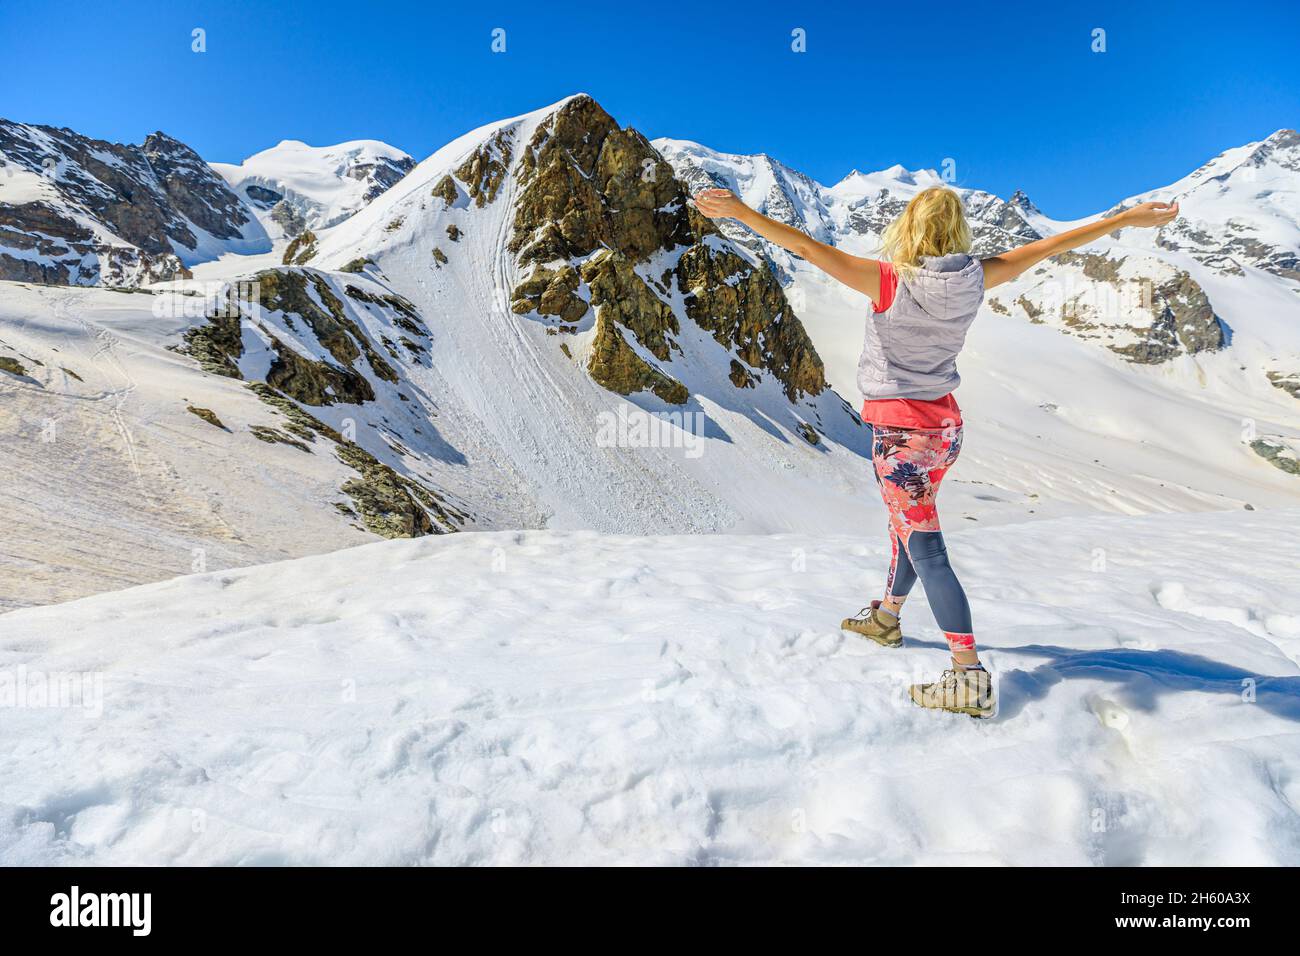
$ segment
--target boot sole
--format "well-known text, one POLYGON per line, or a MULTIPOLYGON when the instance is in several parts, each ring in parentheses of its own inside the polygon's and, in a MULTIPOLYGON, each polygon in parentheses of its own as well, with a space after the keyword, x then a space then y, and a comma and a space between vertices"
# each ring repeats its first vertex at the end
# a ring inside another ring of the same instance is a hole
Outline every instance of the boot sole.
POLYGON ((990 719, 996 717, 999 709, 995 701, 993 708, 987 710, 976 707, 928 707, 909 694, 910 698, 916 706, 929 710, 966 715, 974 719, 990 719))
POLYGON ((890 648, 895 648, 903 646, 904 640, 900 637, 893 639, 886 639, 861 632, 848 626, 847 623, 841 623, 841 629, 860 637, 874 642, 883 647, 890 648))

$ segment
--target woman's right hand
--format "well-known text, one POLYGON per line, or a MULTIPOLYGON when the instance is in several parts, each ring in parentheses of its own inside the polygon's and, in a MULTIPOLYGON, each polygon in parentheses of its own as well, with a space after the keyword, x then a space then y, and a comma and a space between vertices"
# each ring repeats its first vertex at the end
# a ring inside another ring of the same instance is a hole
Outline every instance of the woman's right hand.
POLYGON ((727 218, 739 218, 749 208, 729 190, 716 188, 701 191, 692 197, 695 204, 702 214, 712 219, 727 218))

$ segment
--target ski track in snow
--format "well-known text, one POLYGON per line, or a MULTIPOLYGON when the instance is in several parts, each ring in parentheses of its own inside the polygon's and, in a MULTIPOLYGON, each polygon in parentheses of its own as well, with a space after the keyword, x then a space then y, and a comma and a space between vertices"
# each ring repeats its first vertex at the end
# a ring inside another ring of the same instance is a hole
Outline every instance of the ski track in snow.
POLYGON ((215 572, 0 617, 0 669, 47 675, 90 672, 102 678, 102 714, 31 706, 7 710, 0 726, 0 858, 9 863, 423 864, 558 863, 1300 864, 1300 553, 1300 511, 1074 519, 952 533, 954 561, 971 594, 979 638, 1001 688, 1001 713, 993 722, 919 711, 903 699, 907 682, 937 677, 947 653, 919 590, 904 615, 906 647, 892 652, 838 631, 838 621, 880 591, 884 549, 850 537, 770 536, 615 537, 586 532, 502 532, 387 542, 253 569, 215 572))

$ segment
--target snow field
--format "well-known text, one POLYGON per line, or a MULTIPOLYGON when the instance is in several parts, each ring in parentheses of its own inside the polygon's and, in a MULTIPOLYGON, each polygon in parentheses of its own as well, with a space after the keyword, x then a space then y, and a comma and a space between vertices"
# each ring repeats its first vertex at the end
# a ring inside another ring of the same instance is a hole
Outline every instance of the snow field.
POLYGON ((268 566, 200 575, 0 617, 0 675, 99 674, 101 708, 13 706, 0 724, 0 857, 9 863, 434 864, 725 863, 1292 864, 1299 862, 1300 577, 1294 513, 1064 519, 950 534, 954 562, 971 595, 980 642, 1001 689, 1002 711, 992 722, 920 711, 903 700, 906 683, 938 676, 947 654, 919 590, 904 613, 905 648, 892 652, 838 631, 838 621, 878 594, 886 568, 882 533, 820 538, 796 535, 620 537, 583 532, 505 532, 386 542, 268 566))

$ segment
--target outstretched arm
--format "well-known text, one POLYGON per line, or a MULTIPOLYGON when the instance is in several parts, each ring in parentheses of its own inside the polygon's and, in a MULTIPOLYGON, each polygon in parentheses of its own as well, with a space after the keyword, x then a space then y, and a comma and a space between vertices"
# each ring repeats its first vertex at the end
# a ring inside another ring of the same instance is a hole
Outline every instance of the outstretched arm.
POLYGON ((1014 279, 1042 260, 1085 244, 1123 227, 1145 227, 1162 226, 1173 220, 1178 214, 1178 203, 1147 202, 1120 213, 1057 235, 1038 240, 997 256, 982 260, 986 289, 1014 279))
POLYGON ((721 189, 703 190, 692 198, 696 206, 708 218, 734 218, 761 236, 802 258, 842 283, 869 296, 874 302, 878 301, 880 293, 879 261, 854 256, 813 239, 797 229, 762 215, 749 207, 729 190, 721 189))

